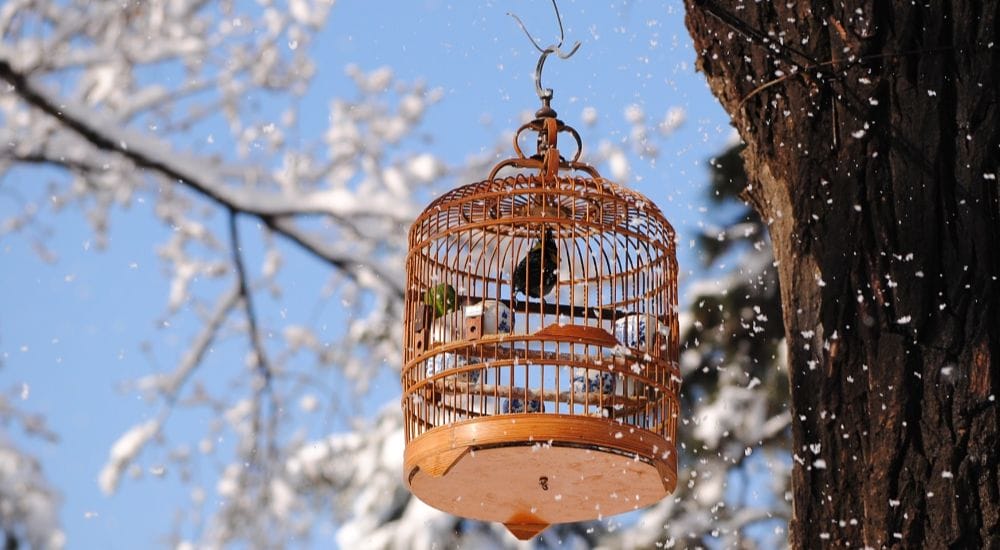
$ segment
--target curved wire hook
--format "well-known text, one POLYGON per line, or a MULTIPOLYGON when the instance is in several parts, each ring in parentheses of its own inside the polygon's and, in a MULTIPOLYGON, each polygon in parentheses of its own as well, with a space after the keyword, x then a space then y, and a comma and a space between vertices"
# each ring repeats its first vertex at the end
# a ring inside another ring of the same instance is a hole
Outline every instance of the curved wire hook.
POLYGON ((533 45, 541 54, 535 70, 534 78, 536 93, 541 100, 550 100, 553 95, 553 90, 549 88, 543 88, 541 81, 541 76, 544 64, 547 56, 554 53, 561 59, 567 59, 574 55, 581 45, 580 41, 576 41, 568 52, 563 52, 561 48, 565 38, 563 24, 556 0, 552 0, 552 4, 556 15, 560 34, 558 43, 550 45, 544 48, 540 46, 539 42, 530 34, 523 22, 516 14, 510 12, 506 13, 514 19, 529 39, 533 45))

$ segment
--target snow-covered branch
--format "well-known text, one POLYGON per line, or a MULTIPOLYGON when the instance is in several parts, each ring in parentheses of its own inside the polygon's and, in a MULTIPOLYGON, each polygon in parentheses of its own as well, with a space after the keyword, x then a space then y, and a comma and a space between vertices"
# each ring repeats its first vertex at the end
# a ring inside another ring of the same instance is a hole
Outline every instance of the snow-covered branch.
POLYGON ((0 57, 0 79, 7 81, 14 91, 30 104, 57 119, 59 123, 73 130, 99 148, 124 155, 139 166, 155 170, 170 180, 183 184, 224 206, 243 213, 272 218, 299 215, 328 215, 340 218, 363 216, 388 217, 399 222, 408 221, 415 212, 388 196, 367 196, 362 200, 344 190, 332 190, 298 194, 260 192, 248 187, 236 188, 226 185, 216 166, 210 165, 198 157, 181 153, 172 149, 169 144, 122 126, 101 113, 50 92, 27 76, 15 70, 11 61, 0 57))
POLYGON ((368 196, 362 200, 344 191, 323 191, 297 196, 280 193, 261 193, 245 187, 237 189, 227 186, 214 167, 197 158, 173 151, 168 145, 151 137, 117 125, 100 114, 68 100, 58 98, 28 77, 16 71, 9 60, 0 58, 0 78, 8 82, 25 101, 60 121, 99 148, 124 155, 136 164, 156 171, 169 180, 185 185, 224 206, 235 211, 258 216, 273 229, 344 272, 361 285, 376 288, 388 288, 402 296, 401 285, 382 272, 382 268, 361 257, 345 257, 297 229, 293 222, 282 218, 294 215, 327 214, 336 217, 371 216, 392 216, 398 221, 409 215, 408 211, 400 209, 399 202, 386 197, 368 196))
POLYGON ((241 295, 240 284, 235 284, 231 289, 222 295, 208 317, 204 320, 201 330, 175 369, 168 375, 158 375, 144 384, 139 387, 152 385, 171 400, 175 400, 182 386, 191 376, 206 354, 225 320, 237 304, 241 295))
POLYGON ((4 548, 12 548, 27 547, 46 550, 55 550, 63 547, 65 543, 65 535, 59 527, 57 512, 59 499, 43 476, 38 462, 9 443, 5 437, 0 437, 0 531, 4 536, 4 548))

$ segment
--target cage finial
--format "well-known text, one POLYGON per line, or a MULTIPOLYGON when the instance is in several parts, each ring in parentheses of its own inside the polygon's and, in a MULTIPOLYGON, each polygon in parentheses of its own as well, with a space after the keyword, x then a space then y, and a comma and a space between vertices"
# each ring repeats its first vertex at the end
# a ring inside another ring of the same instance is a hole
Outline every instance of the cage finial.
MULTIPOLYGON (((542 87, 541 76, 547 56, 554 53, 561 59, 567 59, 574 55, 581 45, 580 41, 576 41, 568 52, 562 52, 562 47, 564 40, 564 30, 560 13, 556 1, 552 0, 553 7, 555 12, 559 28, 559 42, 542 48, 539 43, 530 33, 520 18, 515 14, 508 12, 528 37, 532 44, 541 54, 535 70, 534 78, 536 93, 543 103, 543 108, 538 112, 551 111, 550 101, 553 96, 553 89, 542 87)), ((551 116, 555 116, 554 110, 551 116)))

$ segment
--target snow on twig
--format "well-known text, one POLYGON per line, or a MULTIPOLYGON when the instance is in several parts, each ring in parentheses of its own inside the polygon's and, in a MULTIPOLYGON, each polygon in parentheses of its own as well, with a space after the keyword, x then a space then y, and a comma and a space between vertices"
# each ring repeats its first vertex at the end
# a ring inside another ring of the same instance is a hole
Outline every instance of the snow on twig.
POLYGON ((99 475, 98 482, 101 489, 107 495, 113 494, 117 489, 121 476, 146 444, 159 433, 161 425, 159 419, 154 419, 135 425, 118 438, 111 448, 108 461, 102 469, 99 475))
POLYGON ((30 548, 42 550, 53 550, 61 548, 65 545, 65 535, 59 527, 58 514, 58 497, 43 476, 41 467, 37 461, 10 444, 5 438, 0 438, 0 531, 4 536, 5 548, 19 548, 19 543, 30 548))
POLYGON ((236 306, 241 295, 239 284, 236 284, 218 300, 209 317, 205 320, 202 329, 174 371, 158 384, 160 391, 166 395, 168 399, 175 400, 180 389, 199 364, 211 345, 219 329, 232 309, 236 306))
POLYGON ((376 289, 385 289, 402 296, 402 287, 383 274, 379 266, 361 257, 337 254, 301 232, 285 217, 297 215, 325 214, 337 217, 348 217, 361 215, 406 217, 409 212, 396 200, 382 200, 377 196, 367 196, 364 201, 354 201, 348 193, 332 190, 299 195, 288 193, 263 193, 250 189, 228 187, 215 169, 198 158, 172 151, 170 146, 151 137, 116 125, 101 114, 76 103, 56 96, 28 77, 17 71, 8 59, 0 57, 0 79, 7 81, 18 95, 30 104, 54 117, 98 148, 119 153, 141 166, 154 170, 169 179, 181 183, 227 208, 258 216, 270 227, 342 271, 361 285, 376 289))
MULTIPOLYGON (((271 413, 266 439, 268 456, 273 458, 277 453, 275 446, 277 402, 271 386, 273 374, 273 370, 260 334, 247 272, 243 261, 238 226, 238 217, 236 211, 229 209, 229 230, 233 261, 237 273, 239 293, 243 304, 248 326, 248 336, 254 353, 253 362, 256 371, 257 379, 254 384, 253 416, 252 418, 253 444, 259 446, 265 439, 262 429, 262 401, 267 398, 271 413)), ((254 457, 260 457, 261 453, 254 453, 254 457)))

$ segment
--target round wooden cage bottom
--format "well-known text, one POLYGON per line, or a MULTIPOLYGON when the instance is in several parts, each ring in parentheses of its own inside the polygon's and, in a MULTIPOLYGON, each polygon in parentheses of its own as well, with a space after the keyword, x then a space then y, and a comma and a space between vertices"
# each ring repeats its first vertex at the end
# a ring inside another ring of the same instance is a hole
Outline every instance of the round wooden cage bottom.
POLYGON ((655 503, 673 491, 676 485, 676 456, 673 445, 651 432, 601 419, 545 414, 518 414, 464 421, 430 430, 409 443, 405 451, 404 470, 406 480, 413 494, 435 508, 462 517, 503 523, 518 539, 529 540, 551 524, 590 520, 635 510, 655 503))

